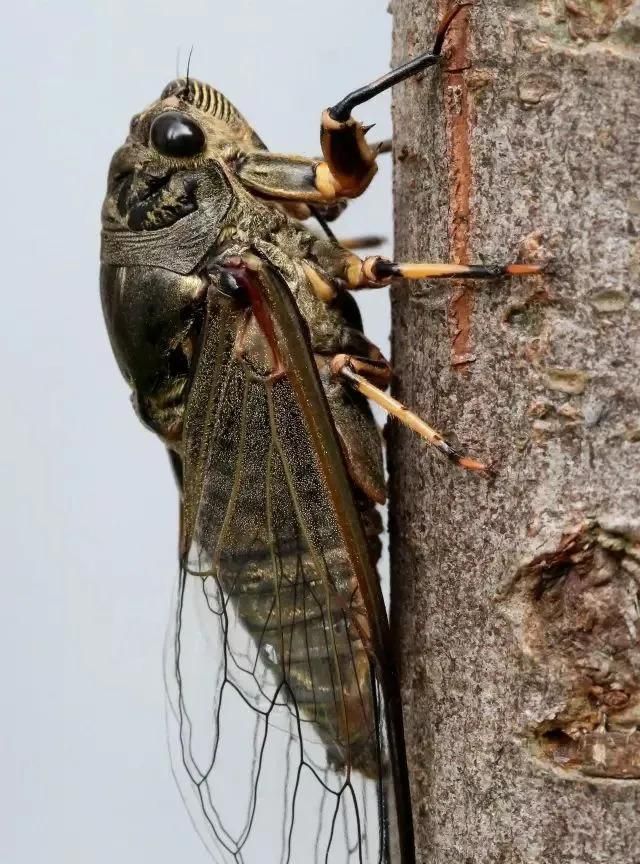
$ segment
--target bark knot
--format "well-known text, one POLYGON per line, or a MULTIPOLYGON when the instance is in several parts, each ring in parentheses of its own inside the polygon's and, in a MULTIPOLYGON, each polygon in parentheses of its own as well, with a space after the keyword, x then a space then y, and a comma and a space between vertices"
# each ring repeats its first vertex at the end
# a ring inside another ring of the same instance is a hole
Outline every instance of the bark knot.
POLYGON ((604 518, 587 522, 563 536, 556 547, 523 564, 501 599, 509 617, 518 627, 522 653, 533 660, 545 681, 544 692, 553 700, 522 733, 532 755, 551 768, 595 778, 640 779, 640 592, 640 528, 610 524, 604 518))

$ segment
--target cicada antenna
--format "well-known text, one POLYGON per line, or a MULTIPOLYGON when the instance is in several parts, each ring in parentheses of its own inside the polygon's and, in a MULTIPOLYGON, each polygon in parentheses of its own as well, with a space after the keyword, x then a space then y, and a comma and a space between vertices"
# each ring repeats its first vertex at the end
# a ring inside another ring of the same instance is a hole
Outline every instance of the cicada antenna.
MULTIPOLYGON (((189 103, 190 79, 190 66, 194 47, 193 43, 190 48, 187 60, 186 74, 182 88, 176 95, 189 103)), ((180 53, 180 49, 178 49, 178 57, 177 61, 178 65, 177 74, 177 79, 180 80, 179 63, 180 53)))
POLYGON ((190 70, 190 65, 193 52, 194 48, 193 43, 190 48, 187 63, 186 73, 185 86, 188 92, 190 79, 189 80, 190 70))

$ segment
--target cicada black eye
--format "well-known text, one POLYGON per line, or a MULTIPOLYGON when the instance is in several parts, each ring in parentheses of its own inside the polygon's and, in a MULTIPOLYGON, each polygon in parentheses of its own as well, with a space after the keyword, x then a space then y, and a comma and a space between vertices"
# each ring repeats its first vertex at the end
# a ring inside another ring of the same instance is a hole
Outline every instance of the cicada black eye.
POLYGON ((204 150, 205 144, 205 136, 203 131, 197 123, 190 117, 183 113, 175 111, 167 111, 155 118, 151 125, 150 134, 150 140, 155 149, 166 156, 183 158, 196 156, 204 150))

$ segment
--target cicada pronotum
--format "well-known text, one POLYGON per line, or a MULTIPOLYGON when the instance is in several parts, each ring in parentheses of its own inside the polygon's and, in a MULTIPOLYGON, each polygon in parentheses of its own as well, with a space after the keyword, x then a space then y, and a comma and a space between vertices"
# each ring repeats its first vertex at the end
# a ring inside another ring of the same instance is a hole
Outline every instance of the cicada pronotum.
POLYGON ((390 378, 390 365, 365 336, 351 289, 382 286, 397 278, 485 278, 538 272, 533 264, 498 267, 395 263, 376 256, 360 258, 328 228, 348 200, 367 190, 383 146, 369 144, 352 108, 438 61, 447 29, 460 5, 443 20, 432 50, 351 94, 322 114, 320 159, 273 154, 224 95, 189 76, 170 82, 159 99, 133 118, 126 142, 113 156, 103 211, 101 290, 112 346, 140 419, 165 442, 181 493, 180 576, 166 670, 176 772, 199 830, 215 861, 305 864, 312 862, 415 862, 401 705, 385 608, 376 571, 381 521, 375 507, 386 499, 380 439, 367 399, 373 399, 462 466, 482 472, 484 465, 459 453, 416 416, 384 393, 390 378), (308 229, 302 222, 313 217, 323 231, 308 229))

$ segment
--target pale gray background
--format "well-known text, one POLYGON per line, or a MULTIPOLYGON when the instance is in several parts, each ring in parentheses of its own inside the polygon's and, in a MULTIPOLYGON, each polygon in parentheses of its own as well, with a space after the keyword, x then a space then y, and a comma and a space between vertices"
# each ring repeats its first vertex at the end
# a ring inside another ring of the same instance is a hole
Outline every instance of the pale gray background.
MULTIPOLYGON (((0 367, 2 371, 1 511, 3 600, 0 612, 2 687, 0 722, 0 863, 5 864, 127 864, 208 861, 173 785, 164 733, 161 653, 169 600, 176 573, 176 494, 163 448, 135 420, 106 339, 98 297, 98 219, 109 155, 125 136, 130 115, 158 96, 165 83, 175 75, 176 51, 194 45, 192 73, 216 85, 234 101, 272 148, 317 154, 320 110, 388 68, 391 23, 384 0, 322 0, 321 4, 283 0, 194 0, 151 2, 39 2, 25 0, 3 9, 0 39, 3 120, 0 124, 3 304, 0 367)), ((342 220, 342 233, 391 232, 390 168, 385 164, 369 193, 342 220)), ((366 307, 367 331, 387 351, 388 312, 386 292, 370 293, 366 307)), ((378 123, 374 137, 390 135, 389 98, 381 97, 358 112, 363 119, 378 123)))

